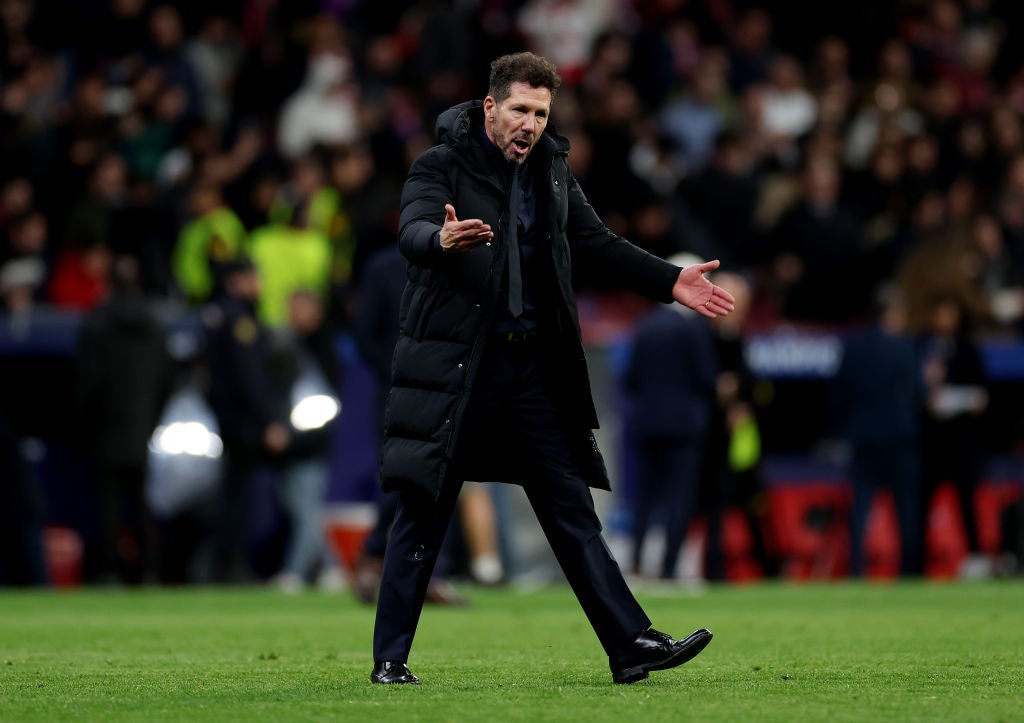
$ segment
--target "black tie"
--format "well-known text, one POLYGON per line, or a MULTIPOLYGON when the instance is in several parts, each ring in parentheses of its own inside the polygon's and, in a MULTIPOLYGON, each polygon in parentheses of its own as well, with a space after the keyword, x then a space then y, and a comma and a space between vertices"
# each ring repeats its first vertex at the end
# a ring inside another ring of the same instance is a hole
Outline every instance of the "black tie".
POLYGON ((509 198, 509 207, 507 215, 506 234, 508 241, 508 288, 509 292, 508 303, 509 312, 513 318, 517 318, 521 315, 523 310, 520 253, 518 235, 518 215, 521 192, 519 181, 519 166, 517 165, 512 177, 509 198))

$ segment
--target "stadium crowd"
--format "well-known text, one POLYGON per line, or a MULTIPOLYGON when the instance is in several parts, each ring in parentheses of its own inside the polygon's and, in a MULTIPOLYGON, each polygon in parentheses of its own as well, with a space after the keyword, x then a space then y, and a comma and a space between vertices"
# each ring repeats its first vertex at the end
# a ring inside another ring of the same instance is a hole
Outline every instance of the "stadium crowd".
MULTIPOLYGON (((1024 64, 1019 3, 995 0, 872 0, 815 7, 793 0, 252 0, 161 3, 148 0, 0 0, 0 308, 11 325, 44 307, 90 313, 111 297, 119 282, 119 265, 134 268, 140 292, 164 309, 199 310, 213 300, 241 255, 251 259, 262 278, 254 321, 270 330, 287 327, 295 292, 312 292, 324 309, 327 334, 350 334, 360 310, 366 268, 395 245, 399 193, 409 162, 433 143, 433 120, 450 105, 485 94, 487 61, 505 52, 530 48, 555 62, 563 79, 552 121, 572 143, 571 167, 594 207, 613 230, 655 254, 717 258, 751 286, 743 333, 789 324, 816 330, 856 330, 874 319, 878 301, 899 293, 906 305, 906 333, 920 339, 931 333, 935 304, 951 299, 972 337, 1016 338, 1024 329, 1024 64)), ((1024 430, 1019 413, 999 416, 998 450, 978 442, 977 454, 1010 452, 1024 430)), ((4 402, 5 439, 17 437, 19 412, 4 402)), ((580 279, 580 292, 601 297, 603 290, 580 279)), ((821 420, 787 421, 818 432, 821 420)))

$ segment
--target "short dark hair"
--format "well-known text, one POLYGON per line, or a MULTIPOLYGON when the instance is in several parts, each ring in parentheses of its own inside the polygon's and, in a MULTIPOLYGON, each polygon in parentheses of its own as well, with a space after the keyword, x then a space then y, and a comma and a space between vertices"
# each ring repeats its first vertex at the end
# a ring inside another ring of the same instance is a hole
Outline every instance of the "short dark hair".
POLYGON ((499 57, 491 63, 488 94, 500 103, 509 97, 511 84, 515 82, 524 82, 535 88, 549 88, 553 97, 562 82, 554 64, 548 60, 531 52, 520 52, 499 57))

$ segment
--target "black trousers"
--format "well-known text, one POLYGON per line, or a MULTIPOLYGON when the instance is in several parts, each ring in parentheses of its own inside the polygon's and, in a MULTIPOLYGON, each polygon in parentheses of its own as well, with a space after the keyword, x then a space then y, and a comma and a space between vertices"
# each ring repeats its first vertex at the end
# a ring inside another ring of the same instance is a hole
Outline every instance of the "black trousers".
MULTIPOLYGON (((566 577, 606 652, 613 652, 652 624, 634 597, 601 534, 602 527, 589 489, 572 457, 550 382, 544 378, 541 346, 531 341, 494 341, 489 342, 468 407, 460 450, 474 444, 474 438, 496 428, 491 420, 502 419, 502 427, 514 429, 514 450, 530 463, 532 475, 523 485, 528 499, 566 577)), ((463 482, 456 472, 444 481, 438 500, 414 486, 403 489, 386 552, 373 640, 374 660, 408 660, 428 583, 463 482)))

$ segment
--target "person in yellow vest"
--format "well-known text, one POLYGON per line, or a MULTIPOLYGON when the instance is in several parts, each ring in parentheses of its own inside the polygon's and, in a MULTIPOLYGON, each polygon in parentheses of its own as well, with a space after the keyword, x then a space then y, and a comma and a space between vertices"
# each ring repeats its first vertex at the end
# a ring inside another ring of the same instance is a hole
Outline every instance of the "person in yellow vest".
POLYGON ((172 268, 176 282, 189 301, 195 304, 200 304, 208 300, 214 288, 215 267, 239 256, 245 252, 247 243, 247 231, 235 212, 226 204, 219 186, 204 183, 195 187, 191 194, 190 203, 193 216, 180 233, 172 255, 172 268))
POLYGON ((289 181, 282 186, 269 211, 271 221, 320 230, 329 240, 331 248, 328 312, 333 321, 347 319, 348 296, 347 292, 351 282, 356 251, 356 237, 350 215, 346 209, 343 196, 337 185, 327 180, 326 159, 314 153, 307 153, 293 163, 289 181))
POLYGON ((282 327, 288 320, 288 299, 297 291, 308 291, 325 300, 329 286, 332 252, 328 235, 318 228, 299 226, 294 216, 291 221, 286 223, 272 221, 253 230, 250 236, 250 255, 260 274, 262 281, 262 291, 258 303, 257 310, 261 321, 271 327, 282 327))

